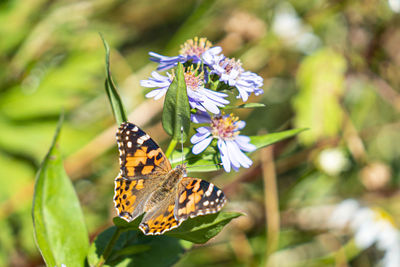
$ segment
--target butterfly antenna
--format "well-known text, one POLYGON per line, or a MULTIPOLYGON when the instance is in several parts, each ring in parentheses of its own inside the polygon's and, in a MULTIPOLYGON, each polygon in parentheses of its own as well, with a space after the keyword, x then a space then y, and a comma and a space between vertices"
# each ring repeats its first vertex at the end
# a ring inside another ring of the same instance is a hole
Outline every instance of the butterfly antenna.
POLYGON ((183 167, 184 159, 183 144, 183 133, 184 129, 182 125, 181 128, 181 162, 183 167))

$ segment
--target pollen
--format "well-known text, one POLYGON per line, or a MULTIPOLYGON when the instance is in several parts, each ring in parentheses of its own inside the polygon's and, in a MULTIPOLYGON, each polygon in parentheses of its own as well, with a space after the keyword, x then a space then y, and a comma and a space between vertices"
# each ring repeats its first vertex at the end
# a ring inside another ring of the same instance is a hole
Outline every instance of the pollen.
POLYGON ((204 83, 204 73, 202 72, 198 73, 199 64, 198 66, 197 64, 197 69, 193 68, 193 65, 185 71, 184 75, 187 88, 188 89, 195 91, 200 88, 203 87, 204 83))
POLYGON ((234 114, 231 114, 227 116, 216 116, 212 118, 211 125, 212 131, 212 135, 217 138, 221 138, 225 140, 232 140, 241 132, 237 130, 238 126, 236 122, 238 122, 239 118, 232 115, 234 114))
POLYGON ((219 63, 222 68, 229 74, 234 70, 235 70, 239 73, 241 73, 243 69, 242 66, 242 64, 240 60, 237 60, 233 58, 226 58, 219 63))
POLYGON ((201 38, 195 37, 194 39, 190 39, 186 41, 182 46, 181 44, 180 54, 186 56, 195 56, 199 57, 212 46, 212 43, 205 38, 201 38))

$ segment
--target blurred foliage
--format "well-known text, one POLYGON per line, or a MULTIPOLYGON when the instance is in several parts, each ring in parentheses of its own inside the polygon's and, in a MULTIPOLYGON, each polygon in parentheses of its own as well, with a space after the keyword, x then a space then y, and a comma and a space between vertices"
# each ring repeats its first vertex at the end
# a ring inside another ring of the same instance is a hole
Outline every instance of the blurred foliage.
POLYGON ((400 29, 399 4, 397 0, 341 1, 275 1, 195 0, 127 1, 105 0, 91 1, 8 0, 0 2, 0 226, 0 266, 40 266, 44 264, 34 244, 30 213, 35 174, 50 145, 59 114, 64 110, 67 118, 59 142, 65 157, 65 167, 78 194, 91 238, 111 225, 114 214, 112 199, 114 178, 118 172, 118 157, 114 136, 116 128, 104 91, 104 48, 98 33, 102 33, 110 43, 113 74, 126 107, 130 121, 137 123, 165 148, 166 136, 159 122, 162 107, 144 97, 145 90, 139 86, 139 80, 146 79, 156 66, 147 59, 149 50, 173 56, 185 40, 194 36, 204 36, 223 48, 227 55, 241 59, 245 68, 261 75, 264 79, 264 95, 250 99, 264 103, 267 108, 241 109, 238 115, 247 122, 244 135, 257 135, 260 128, 269 133, 297 127, 310 128, 296 138, 274 145, 273 152, 279 199, 280 230, 278 248, 266 257, 267 244, 264 183, 266 166, 261 152, 253 155, 254 164, 251 169, 229 175, 221 172, 197 173, 223 188, 229 200, 226 210, 243 212, 248 215, 236 219, 219 235, 204 245, 181 248, 188 251, 176 266, 256 266, 292 263, 322 266, 332 263, 354 266, 369 266, 381 261, 382 253, 377 246, 347 254, 338 252, 349 247, 350 234, 339 234, 324 226, 323 220, 330 217, 317 209, 322 206, 332 206, 344 199, 353 198, 370 207, 378 206, 387 212, 396 227, 400 225, 399 199, 400 169, 399 117, 400 103, 400 29), (336 149, 339 153, 322 156, 327 149, 336 149), (338 154, 344 164, 338 164, 338 154))

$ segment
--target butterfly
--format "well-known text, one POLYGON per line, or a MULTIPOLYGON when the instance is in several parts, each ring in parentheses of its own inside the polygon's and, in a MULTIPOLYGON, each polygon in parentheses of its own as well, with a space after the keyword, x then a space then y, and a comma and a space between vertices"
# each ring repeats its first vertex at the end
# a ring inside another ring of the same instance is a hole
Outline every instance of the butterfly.
POLYGON ((114 204, 119 216, 129 222, 145 213, 139 227, 145 235, 158 235, 177 227, 184 221, 189 218, 218 212, 226 202, 226 198, 221 190, 213 184, 198 178, 186 177, 186 166, 182 164, 172 168, 171 164, 159 146, 142 130, 137 126, 126 121, 120 125, 116 135, 119 152, 120 171, 115 180, 114 204))

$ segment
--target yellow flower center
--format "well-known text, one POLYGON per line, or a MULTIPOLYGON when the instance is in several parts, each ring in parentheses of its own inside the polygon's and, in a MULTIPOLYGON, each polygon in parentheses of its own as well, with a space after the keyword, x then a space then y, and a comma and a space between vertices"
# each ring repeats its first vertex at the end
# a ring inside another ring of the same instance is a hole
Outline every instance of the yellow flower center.
POLYGON ((196 68, 193 68, 193 65, 188 68, 187 69, 184 74, 185 80, 185 82, 188 90, 189 89, 194 91, 196 90, 204 84, 204 74, 203 72, 197 73, 197 72, 199 68, 199 64, 196 68))
POLYGON ((211 123, 212 131, 211 131, 213 136, 217 138, 221 138, 225 140, 233 140, 240 132, 241 131, 237 131, 238 125, 237 127, 236 123, 239 119, 231 114, 228 116, 214 116, 212 119, 211 123))
POLYGON ((374 211, 375 219, 377 221, 383 220, 389 223, 394 227, 396 226, 395 222, 392 216, 389 214, 384 210, 380 208, 376 207, 371 209, 374 211))
POLYGON ((229 59, 230 58, 226 58, 219 63, 221 67, 223 67, 228 74, 234 69, 236 69, 240 71, 242 64, 240 60, 237 60, 233 58, 229 59))
POLYGON ((190 39, 186 41, 183 45, 181 45, 180 53, 181 55, 190 56, 197 56, 199 57, 207 50, 212 46, 212 43, 205 38, 201 38, 195 37, 194 39, 190 39))

